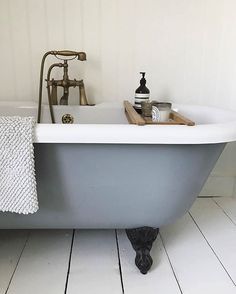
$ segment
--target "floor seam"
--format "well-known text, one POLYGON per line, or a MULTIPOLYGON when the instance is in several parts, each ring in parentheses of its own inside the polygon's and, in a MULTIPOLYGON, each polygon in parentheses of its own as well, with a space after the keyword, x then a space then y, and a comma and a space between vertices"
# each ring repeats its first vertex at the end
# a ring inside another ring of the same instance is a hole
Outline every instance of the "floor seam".
POLYGON ((122 290, 122 294, 124 294, 125 293, 123 279, 122 269, 121 264, 120 253, 119 244, 117 230, 115 230, 116 242, 117 250, 118 262, 119 268, 120 278, 122 290))
POLYGON ((6 290, 5 293, 6 294, 7 294, 9 289, 14 276, 18 266, 21 258, 25 249, 31 234, 31 232, 28 232, 28 234, 25 242, 20 254, 18 259, 16 265, 12 274, 6 290))
POLYGON ((67 292, 68 283, 69 279, 70 271, 71 266, 72 254, 74 242, 75 233, 75 229, 73 229, 72 234, 71 242, 70 251, 68 264, 68 268, 66 277, 65 288, 64 294, 68 293, 67 292))
POLYGON ((196 221, 190 212, 188 212, 191 218, 202 235, 208 245, 219 262, 226 273, 234 285, 235 287, 236 285, 236 284, 231 276, 217 254, 213 248, 210 243, 205 236, 200 227, 197 223, 196 221))
POLYGON ((173 274, 177 283, 179 289, 181 294, 184 294, 180 285, 180 283, 174 270, 174 268, 172 264, 168 253, 166 248, 165 244, 161 235, 161 233, 159 234, 160 236, 160 238, 164 249, 168 260, 173 274))
POLYGON ((222 211, 227 217, 227 219, 228 217, 230 221, 236 226, 236 223, 224 209, 225 208, 223 208, 216 202, 214 198, 212 200, 222 211))

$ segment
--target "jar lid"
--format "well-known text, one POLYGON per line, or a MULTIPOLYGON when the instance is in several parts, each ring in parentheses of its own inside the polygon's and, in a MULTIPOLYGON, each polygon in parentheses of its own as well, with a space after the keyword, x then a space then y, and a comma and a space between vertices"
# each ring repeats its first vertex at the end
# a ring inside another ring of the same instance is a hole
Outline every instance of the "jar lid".
POLYGON ((157 107, 160 108, 171 108, 172 107, 172 103, 166 102, 160 102, 154 101, 153 100, 152 105, 157 107))

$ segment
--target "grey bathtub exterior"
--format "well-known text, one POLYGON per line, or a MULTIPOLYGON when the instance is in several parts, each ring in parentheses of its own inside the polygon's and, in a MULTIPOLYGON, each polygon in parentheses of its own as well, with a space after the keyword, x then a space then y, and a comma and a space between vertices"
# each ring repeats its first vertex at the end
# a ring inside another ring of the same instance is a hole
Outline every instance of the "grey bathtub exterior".
POLYGON ((225 144, 179 145, 136 145, 114 144, 43 144, 37 143, 35 147, 37 186, 40 208, 38 212, 32 215, 19 215, 11 213, 0 213, 0 228, 133 228, 146 226, 153 227, 159 227, 173 222, 190 208, 224 148, 225 144))

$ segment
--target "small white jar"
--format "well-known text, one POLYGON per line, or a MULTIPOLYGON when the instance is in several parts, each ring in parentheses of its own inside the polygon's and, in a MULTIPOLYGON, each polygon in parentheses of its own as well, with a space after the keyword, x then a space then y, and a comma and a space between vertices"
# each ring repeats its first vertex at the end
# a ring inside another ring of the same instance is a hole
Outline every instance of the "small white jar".
POLYGON ((152 120, 155 122, 165 122, 169 121, 169 120, 171 109, 172 104, 170 103, 162 102, 158 102, 160 103, 153 103, 152 108, 152 120))

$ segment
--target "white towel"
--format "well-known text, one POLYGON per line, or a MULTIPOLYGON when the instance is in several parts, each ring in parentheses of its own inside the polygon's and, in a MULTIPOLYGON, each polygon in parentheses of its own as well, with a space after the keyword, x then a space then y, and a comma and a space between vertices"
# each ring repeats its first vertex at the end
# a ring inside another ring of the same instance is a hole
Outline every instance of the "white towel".
POLYGON ((20 213, 27 214, 36 212, 38 209, 38 203, 36 187, 33 140, 34 138, 35 119, 32 117, 20 117, 17 116, 13 117, 0 117, 0 211, 20 213))

